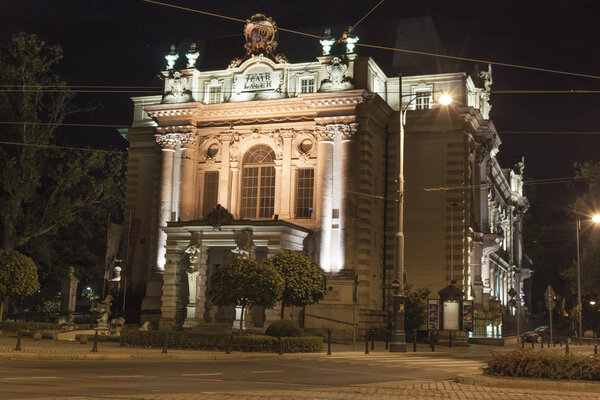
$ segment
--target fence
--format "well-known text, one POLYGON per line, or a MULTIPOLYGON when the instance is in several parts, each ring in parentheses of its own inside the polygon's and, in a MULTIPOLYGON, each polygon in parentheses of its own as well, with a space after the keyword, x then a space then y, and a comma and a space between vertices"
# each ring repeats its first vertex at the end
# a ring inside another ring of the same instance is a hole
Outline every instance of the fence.
POLYGON ((518 317, 503 311, 475 311, 473 318, 473 330, 470 337, 483 338, 504 338, 518 335, 520 333, 534 329, 538 325, 534 319, 521 315, 518 317))

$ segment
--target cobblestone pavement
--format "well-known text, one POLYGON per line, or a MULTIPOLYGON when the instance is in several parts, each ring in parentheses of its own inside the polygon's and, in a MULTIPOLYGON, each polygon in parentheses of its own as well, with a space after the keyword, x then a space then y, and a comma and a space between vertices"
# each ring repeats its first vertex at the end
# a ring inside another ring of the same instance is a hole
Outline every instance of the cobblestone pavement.
MULTIPOLYGON (((500 388, 465 385, 449 381, 425 381, 416 383, 393 383, 361 385, 329 388, 322 388, 311 390, 280 390, 258 391, 245 391, 230 393, 203 392, 128 396, 101 396, 105 399, 122 400, 126 399, 137 400, 243 400, 336 400, 341 399, 356 400, 386 400, 401 399, 411 400, 434 399, 459 399, 504 400, 511 399, 544 400, 591 400, 600 399, 600 393, 580 392, 569 392, 535 391, 522 389, 500 388)), ((37 398, 34 400, 74 400, 74 397, 37 398)), ((96 400, 100 397, 76 397, 81 400, 96 400)))

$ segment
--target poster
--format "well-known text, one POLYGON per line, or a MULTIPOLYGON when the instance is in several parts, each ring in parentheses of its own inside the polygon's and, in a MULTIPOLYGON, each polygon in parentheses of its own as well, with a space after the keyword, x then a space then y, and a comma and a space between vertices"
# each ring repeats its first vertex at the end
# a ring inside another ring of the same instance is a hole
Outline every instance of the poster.
POLYGON ((443 330, 457 330, 459 329, 460 305, 459 301, 443 301, 443 330))
POLYGON ((463 325, 463 330, 468 331, 472 331, 473 329, 473 301, 471 300, 467 300, 463 301, 462 309, 463 325))
POLYGON ((428 303, 428 329, 431 330, 438 330, 439 328, 439 300, 429 300, 428 303))

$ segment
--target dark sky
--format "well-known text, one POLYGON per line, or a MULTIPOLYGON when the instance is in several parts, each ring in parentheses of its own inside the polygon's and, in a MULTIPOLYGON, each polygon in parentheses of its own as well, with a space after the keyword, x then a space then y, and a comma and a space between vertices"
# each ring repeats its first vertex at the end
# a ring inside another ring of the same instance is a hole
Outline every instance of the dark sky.
MULTIPOLYGON (((74 85, 159 85, 156 74, 165 67, 163 57, 170 44, 195 41, 206 44, 202 65, 225 69, 231 58, 242 55, 242 24, 145 3, 139 0, 30 0, 24 1, 0 0, 0 40, 20 30, 34 33, 65 48, 65 56, 60 75, 74 85)), ((372 44, 390 44, 400 18, 431 16, 447 54, 596 75, 600 75, 598 22, 600 18, 600 2, 596 0, 544 1, 480 1, 386 0, 356 31, 363 41, 372 44)), ((498 131, 600 131, 600 94, 494 94, 492 116, 498 131)), ((164 0, 179 5, 245 19, 257 11, 272 16, 281 27, 319 33, 326 27, 339 28, 354 24, 377 0, 341 1, 222 0, 218 1, 164 0)), ((573 162, 600 159, 600 135, 542 135, 501 133, 502 144, 499 157, 505 167, 514 155, 525 155, 527 176, 534 179, 573 176, 573 162)), ((570 253, 574 238, 567 211, 575 193, 571 185, 544 185, 531 190, 533 218, 547 218, 558 230, 553 239, 570 253)), ((600 79, 581 78, 501 67, 493 67, 494 89, 519 90, 529 89, 600 90, 600 79)), ((95 111, 82 116, 74 116, 71 122, 81 121, 104 124, 128 124, 131 120, 131 102, 126 94, 94 95, 78 95, 80 104, 103 105, 95 111)), ((311 60, 320 51, 316 40, 280 32, 280 50, 294 62, 311 60)), ((104 142, 119 143, 110 129, 77 129, 79 141, 97 144, 104 142)), ((370 55, 383 64, 386 55, 359 47, 359 55, 370 55)), ((452 62, 457 70, 473 72, 473 64, 452 62)), ((390 75, 399 71, 385 70, 390 75)))

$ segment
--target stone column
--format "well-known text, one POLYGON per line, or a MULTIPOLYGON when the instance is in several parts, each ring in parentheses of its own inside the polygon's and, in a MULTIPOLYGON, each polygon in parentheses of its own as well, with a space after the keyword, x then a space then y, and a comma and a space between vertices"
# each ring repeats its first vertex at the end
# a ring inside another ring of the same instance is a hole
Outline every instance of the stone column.
POLYGON ((196 245, 190 245, 185 251, 189 256, 189 265, 186 270, 188 283, 188 292, 189 296, 186 308, 186 318, 184 323, 184 327, 193 327, 203 320, 206 290, 206 273, 208 253, 206 246, 196 245))
POLYGON ((334 145, 335 131, 327 126, 317 125, 318 140, 317 179, 316 181, 319 195, 318 214, 318 218, 320 222, 320 228, 319 265, 326 271, 332 271, 331 258, 332 236, 332 216, 333 194, 333 149, 334 145))
POLYGON ((162 229, 166 226, 171 217, 171 213, 173 167, 175 151, 173 147, 166 143, 162 144, 162 165, 161 170, 158 221, 158 229, 156 267, 156 272, 163 272, 165 268, 165 250, 167 235, 162 229))
POLYGON ((339 168, 334 169, 339 170, 339 194, 340 198, 339 205, 339 237, 338 250, 337 269, 340 270, 345 268, 346 225, 346 211, 348 204, 348 180, 352 179, 349 173, 350 169, 349 163, 352 161, 352 139, 357 131, 357 124, 353 123, 344 126, 340 133, 341 149, 339 160, 339 168))
POLYGON ((183 148, 182 153, 181 184, 180 207, 180 220, 185 221, 190 221, 196 219, 196 214, 194 206, 198 191, 196 188, 196 182, 197 180, 195 170, 195 150, 192 145, 188 148, 183 148))
POLYGON ((293 218, 293 212, 292 210, 295 186, 293 186, 291 181, 292 173, 292 168, 291 161, 292 159, 293 131, 282 131, 283 141, 282 169, 281 176, 286 178, 281 180, 279 219, 289 219, 293 218))
MULTIPOLYGON (((275 187, 274 210, 273 214, 281 217, 282 197, 283 190, 282 183, 283 179, 282 178, 282 160, 276 160, 275 171, 275 187)), ((285 179, 288 183, 289 186, 289 179, 285 179)))
POLYGON ((230 165, 232 179, 231 180, 231 198, 230 211, 233 216, 237 219, 241 219, 240 210, 240 197, 239 193, 240 185, 240 177, 239 162, 234 160, 230 165))
MULTIPOLYGON (((221 143, 221 164, 219 172, 219 184, 218 203, 229 210, 231 210, 232 206, 229 196, 230 192, 229 188, 230 184, 230 161, 237 161, 237 158, 231 160, 230 150, 231 146, 231 141, 234 135, 227 133, 222 133, 220 137, 221 143)), ((235 218, 239 216, 231 211, 235 218)))
POLYGON ((77 289, 79 280, 73 276, 74 271, 74 267, 69 267, 69 272, 68 276, 61 281, 61 294, 60 313, 69 315, 75 311, 77 295, 77 289))
POLYGON ((182 247, 175 243, 167 245, 165 269, 163 273, 163 279, 161 305, 161 310, 160 329, 171 329, 175 326, 177 309, 180 302, 180 288, 183 253, 186 247, 182 247))

